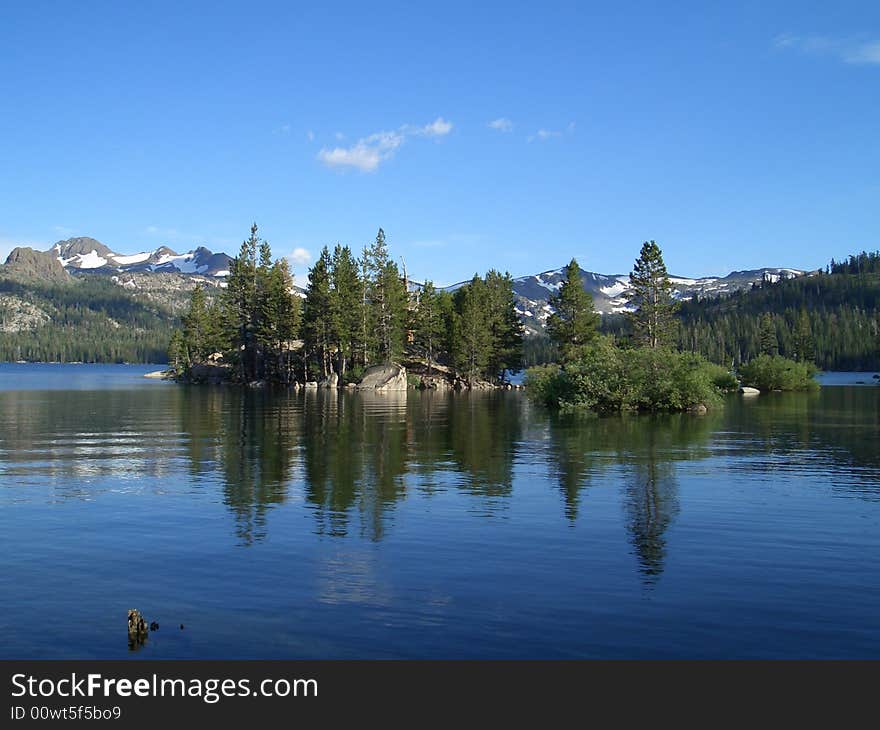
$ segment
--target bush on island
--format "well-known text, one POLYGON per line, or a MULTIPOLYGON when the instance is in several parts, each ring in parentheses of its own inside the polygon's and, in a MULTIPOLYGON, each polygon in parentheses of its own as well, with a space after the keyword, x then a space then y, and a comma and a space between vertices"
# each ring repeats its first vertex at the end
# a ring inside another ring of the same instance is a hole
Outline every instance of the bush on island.
POLYGON ((757 388, 763 392, 777 390, 789 391, 812 390, 820 387, 814 378, 817 371, 812 363, 795 361, 776 355, 762 354, 740 368, 740 373, 743 385, 757 388))
POLYGON ((699 355, 658 348, 619 349, 611 338, 601 337, 583 350, 578 359, 562 367, 555 365, 540 366, 529 369, 526 374, 527 389, 533 397, 551 407, 566 412, 591 411, 602 413, 613 413, 627 411, 683 411, 700 406, 710 407, 720 404, 720 392, 736 387, 736 380, 725 369, 707 362, 699 355))

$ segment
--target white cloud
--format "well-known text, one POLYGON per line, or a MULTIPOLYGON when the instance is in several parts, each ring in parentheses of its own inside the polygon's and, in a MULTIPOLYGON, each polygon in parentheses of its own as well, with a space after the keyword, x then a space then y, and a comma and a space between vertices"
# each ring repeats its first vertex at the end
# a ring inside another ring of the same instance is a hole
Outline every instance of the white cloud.
POLYGON ((561 132, 554 130, 550 130, 541 128, 533 135, 528 138, 529 143, 535 140, 545 141, 546 139, 561 137, 561 132))
POLYGON ((439 116, 435 121, 421 128, 419 133, 425 135, 425 136, 436 137, 444 136, 450 133, 453 127, 452 123, 439 116))
POLYGON ((336 140, 341 141, 345 139, 345 135, 341 132, 337 131, 334 136, 335 136, 336 140))
POLYGON ((302 247, 296 247, 291 254, 287 257, 288 259, 294 267, 306 267, 312 262, 312 255, 308 250, 302 247))
POLYGON ((507 118, 502 117, 486 123, 488 127, 497 131, 508 133, 513 131, 513 124, 511 120, 507 118))
POLYGON ((313 142, 315 138, 315 134, 312 130, 308 130, 306 133, 307 138, 309 142, 313 142))
POLYGON ((435 121, 422 127, 416 127, 405 125, 394 131, 379 132, 360 139, 354 144, 348 147, 322 148, 318 154, 318 159, 329 167, 353 167, 365 172, 374 172, 382 162, 391 158, 409 136, 441 137, 447 135, 452 129, 453 124, 439 117, 435 121))
POLYGON ((528 142, 532 142, 536 140, 543 141, 561 137, 565 134, 570 135, 574 133, 576 126, 574 121, 568 123, 564 132, 559 130, 554 130, 543 128, 538 129, 534 134, 528 137, 528 142))
POLYGON ((779 49, 796 51, 804 54, 832 56, 848 64, 880 64, 880 40, 860 40, 813 35, 800 35, 785 33, 774 38, 774 46, 779 49))

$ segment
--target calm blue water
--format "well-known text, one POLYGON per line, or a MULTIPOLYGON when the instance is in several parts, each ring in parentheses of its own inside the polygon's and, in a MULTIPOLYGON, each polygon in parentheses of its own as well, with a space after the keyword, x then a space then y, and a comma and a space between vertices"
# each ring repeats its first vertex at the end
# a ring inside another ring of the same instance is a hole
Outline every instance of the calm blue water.
POLYGON ((300 393, 186 387, 140 377, 157 366, 0 365, 0 658, 301 658, 878 657, 880 639, 880 387, 828 386, 816 394, 771 394, 753 399, 731 396, 722 410, 704 417, 675 416, 568 420, 552 417, 516 392, 481 395, 300 393), (138 651, 128 650, 125 611, 132 606, 161 625, 138 651))

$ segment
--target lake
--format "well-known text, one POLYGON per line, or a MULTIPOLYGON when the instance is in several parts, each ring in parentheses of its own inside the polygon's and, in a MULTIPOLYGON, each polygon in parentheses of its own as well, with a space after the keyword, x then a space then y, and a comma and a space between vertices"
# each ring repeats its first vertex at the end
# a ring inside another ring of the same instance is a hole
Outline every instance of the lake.
POLYGON ((0 658, 803 658, 880 657, 880 387, 869 387, 872 374, 830 374, 820 393, 727 397, 724 408, 709 414, 570 419, 552 416, 518 392, 464 395, 301 392, 182 386, 141 377, 157 366, 0 365, 0 658), (125 612, 135 606, 160 626, 137 651, 128 648, 125 612))

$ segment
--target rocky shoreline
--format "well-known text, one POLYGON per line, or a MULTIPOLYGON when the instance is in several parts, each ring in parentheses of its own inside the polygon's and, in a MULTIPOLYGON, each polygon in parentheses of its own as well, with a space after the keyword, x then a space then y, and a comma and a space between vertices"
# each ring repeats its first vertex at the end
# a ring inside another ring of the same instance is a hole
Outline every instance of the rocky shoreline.
POLYGON ((407 371, 405 366, 398 364, 378 365, 368 368, 359 382, 341 384, 338 375, 334 373, 324 380, 316 381, 281 383, 265 380, 237 383, 232 380, 232 370, 227 364, 205 363, 192 366, 187 376, 177 376, 170 370, 156 371, 144 374, 146 378, 173 380, 186 384, 237 385, 252 388, 258 388, 283 386, 294 390, 341 389, 354 391, 399 392, 410 390, 449 391, 455 392, 470 391, 523 390, 524 386, 520 384, 496 384, 485 381, 468 381, 458 377, 445 368, 436 372, 418 374, 407 371))

